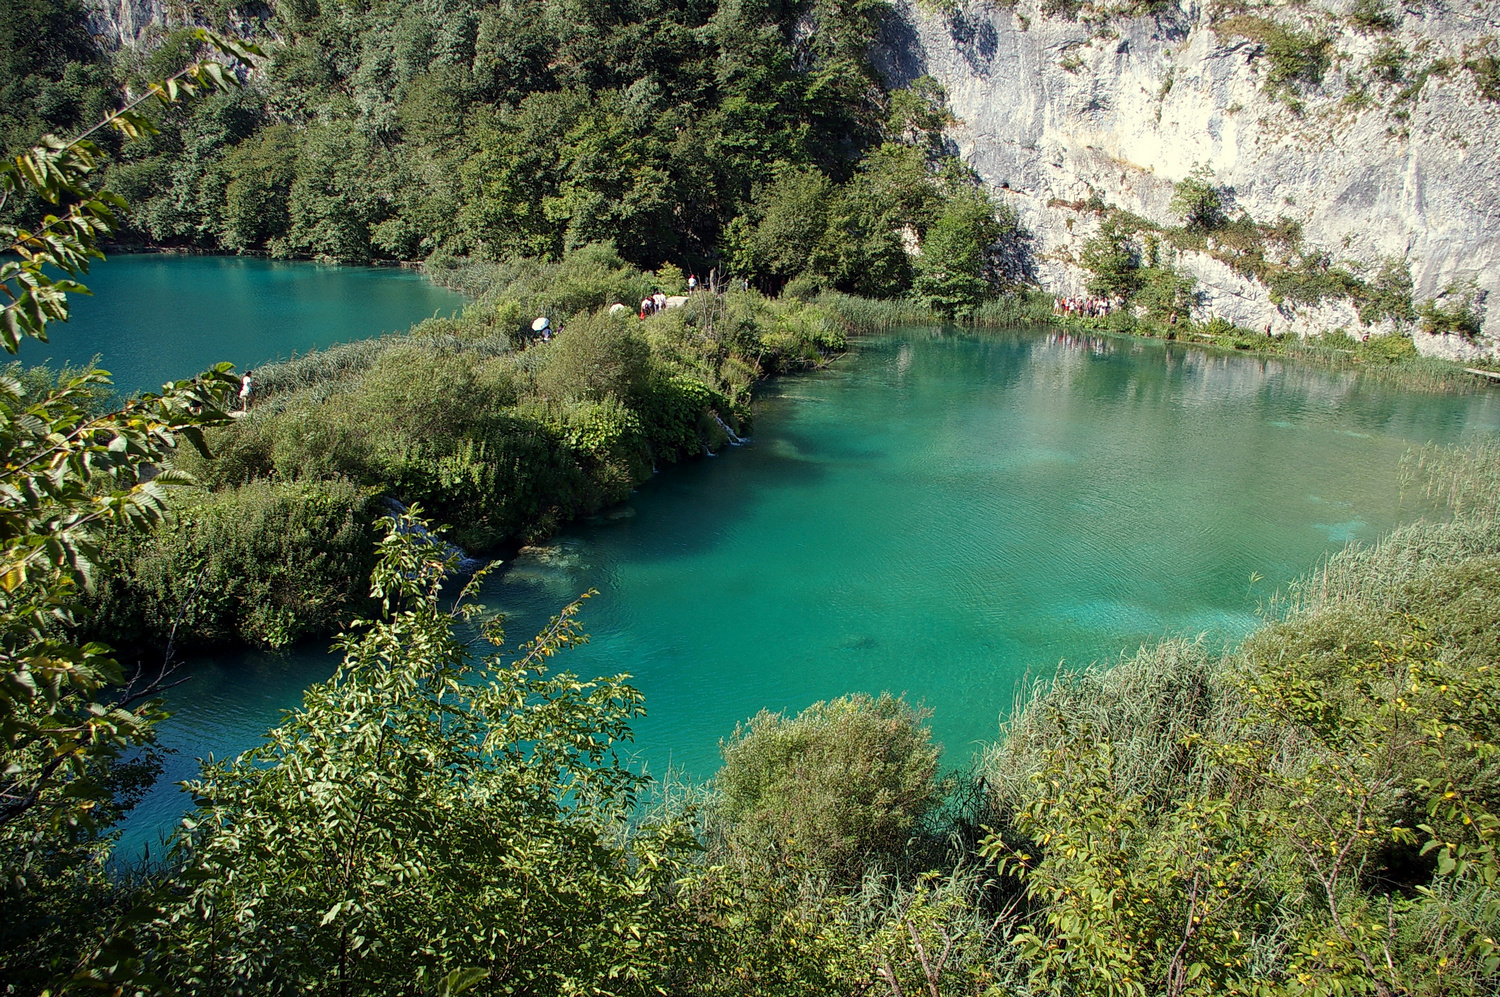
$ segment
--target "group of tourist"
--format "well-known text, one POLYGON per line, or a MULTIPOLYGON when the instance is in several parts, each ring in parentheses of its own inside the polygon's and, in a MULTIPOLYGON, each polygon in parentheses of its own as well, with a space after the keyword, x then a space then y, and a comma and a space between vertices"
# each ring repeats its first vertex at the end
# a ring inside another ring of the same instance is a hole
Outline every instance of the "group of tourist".
MULTIPOLYGON (((668 306, 668 297, 659 288, 640 302, 639 318, 643 320, 648 317, 665 310, 668 306)), ((690 275, 687 279, 687 290, 690 295, 700 287, 696 275, 690 275)))
POLYGON ((649 316, 666 309, 667 297, 662 291, 658 290, 645 298, 641 302, 639 317, 643 320, 649 316))
POLYGON ((1114 312, 1120 306, 1114 299, 1093 297, 1065 297, 1054 299, 1054 314, 1088 318, 1104 317, 1114 312))

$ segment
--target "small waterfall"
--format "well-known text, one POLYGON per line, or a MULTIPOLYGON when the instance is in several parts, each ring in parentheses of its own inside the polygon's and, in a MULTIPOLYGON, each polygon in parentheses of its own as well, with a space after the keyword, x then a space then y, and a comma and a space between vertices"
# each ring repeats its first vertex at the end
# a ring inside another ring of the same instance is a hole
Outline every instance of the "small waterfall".
MULTIPOLYGON (((462 548, 434 535, 422 525, 414 524, 406 530, 441 548, 444 557, 457 556, 458 562, 455 573, 461 575, 469 575, 488 563, 488 559, 472 557, 462 548)), ((387 496, 382 500, 386 508, 394 515, 399 516, 408 513, 408 507, 393 497, 387 496)))
POLYGON ((740 437, 724 422, 716 412, 710 409, 710 415, 723 431, 731 446, 740 446, 750 441, 748 437, 740 437))

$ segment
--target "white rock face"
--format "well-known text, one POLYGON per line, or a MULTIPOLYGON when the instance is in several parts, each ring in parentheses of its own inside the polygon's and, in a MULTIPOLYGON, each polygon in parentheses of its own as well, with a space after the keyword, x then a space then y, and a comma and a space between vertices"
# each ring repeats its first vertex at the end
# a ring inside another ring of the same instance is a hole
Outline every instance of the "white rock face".
POLYGON ((166 0, 85 0, 88 29, 93 36, 109 50, 143 43, 151 27, 165 25, 168 21, 168 5, 166 0))
MULTIPOLYGON (((1268 60, 1254 57, 1255 44, 1211 30, 1207 8, 1191 2, 1163 17, 1116 21, 1103 28, 1041 15, 1036 0, 1023 0, 1013 9, 970 7, 946 16, 899 3, 874 56, 893 86, 927 73, 944 85, 959 123, 949 136, 998 197, 1014 205, 1034 235, 1042 286, 1058 294, 1081 293, 1085 275, 1076 262, 1084 240, 1098 229, 1098 215, 1081 207, 1092 195, 1165 226, 1181 222, 1169 210, 1174 184, 1203 163, 1233 192, 1233 206, 1266 223, 1284 216, 1302 224, 1305 243, 1327 251, 1335 262, 1371 277, 1387 257, 1409 262, 1418 303, 1471 283, 1490 303, 1478 341, 1414 332, 1419 351, 1456 357, 1500 356, 1500 103, 1485 100, 1464 62, 1500 36, 1500 3, 1391 4, 1399 23, 1395 33, 1362 34, 1343 24, 1344 3, 1326 8, 1278 3, 1254 12, 1296 27, 1306 24, 1333 37, 1333 62, 1321 86, 1301 88, 1301 116, 1265 89, 1268 60), (1371 85, 1371 57, 1393 40, 1410 52, 1409 72, 1447 58, 1450 69, 1429 76, 1417 97, 1396 105, 1400 85, 1371 85), (1363 87, 1373 100, 1364 107, 1351 95, 1363 87)), ((1203 311, 1252 328, 1309 334, 1342 327, 1352 334, 1390 332, 1390 324, 1365 328, 1350 303, 1327 301, 1315 308, 1276 306, 1264 286, 1203 253, 1176 258, 1177 268, 1198 278, 1203 311)))

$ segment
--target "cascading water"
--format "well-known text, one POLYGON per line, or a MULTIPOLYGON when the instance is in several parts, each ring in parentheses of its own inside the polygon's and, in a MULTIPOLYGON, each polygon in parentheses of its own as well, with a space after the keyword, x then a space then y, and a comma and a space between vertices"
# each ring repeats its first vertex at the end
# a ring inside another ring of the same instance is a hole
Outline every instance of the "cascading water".
MULTIPOLYGON (((488 563, 488 559, 471 557, 464 549, 433 534, 424 526, 419 523, 401 529, 425 539, 442 550, 444 557, 458 557, 455 573, 461 575, 470 575, 488 563)), ((382 500, 386 507, 397 517, 408 513, 408 507, 393 497, 387 496, 382 500)))
POLYGON ((738 436, 720 417, 717 413, 710 410, 710 415, 726 435, 731 446, 741 446, 748 442, 750 438, 738 436))

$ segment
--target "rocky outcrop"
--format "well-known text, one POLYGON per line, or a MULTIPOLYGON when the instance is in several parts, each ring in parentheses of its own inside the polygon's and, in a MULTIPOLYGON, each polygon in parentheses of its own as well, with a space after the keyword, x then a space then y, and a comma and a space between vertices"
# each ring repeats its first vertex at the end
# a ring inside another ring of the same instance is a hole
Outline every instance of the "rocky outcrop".
POLYGON ((169 20, 169 6, 166 0, 85 0, 84 6, 89 32, 106 48, 111 50, 142 44, 153 28, 166 25, 169 20))
MULTIPOLYGON (((1010 7, 966 6, 941 14, 900 1, 876 50, 877 65, 894 86, 928 74, 944 85, 958 122, 949 134, 997 197, 1013 205, 1033 234, 1040 282, 1055 293, 1080 293, 1085 275, 1078 262, 1083 243, 1099 226, 1101 204, 1120 207, 1164 226, 1180 223, 1169 207, 1175 184, 1202 163, 1228 191, 1234 208, 1267 223, 1283 217, 1301 224, 1304 240, 1355 273, 1373 274, 1386 259, 1404 261, 1412 272, 1415 301, 1455 301, 1466 292, 1483 325, 1479 336, 1413 334, 1420 351, 1462 357, 1500 355, 1500 102, 1485 94, 1483 73, 1464 66, 1494 49, 1500 30, 1500 8, 1493 3, 1448 5, 1414 0, 1386 8, 1387 22, 1376 26, 1354 23, 1348 6, 1238 5, 1243 24, 1275 21, 1328 42, 1328 64, 1320 79, 1276 83, 1266 44, 1236 33, 1226 11, 1189 3, 1152 17, 1072 20, 1042 14, 1033 0, 1010 7)), ((1326 299, 1315 307, 1277 304, 1265 284, 1243 277, 1208 253, 1179 252, 1173 263, 1198 281, 1200 317, 1219 316, 1240 325, 1306 333, 1332 329, 1389 331, 1389 321, 1369 330, 1350 301, 1326 299)))

